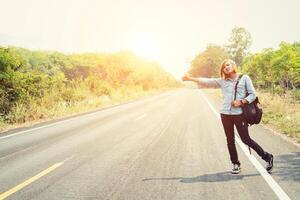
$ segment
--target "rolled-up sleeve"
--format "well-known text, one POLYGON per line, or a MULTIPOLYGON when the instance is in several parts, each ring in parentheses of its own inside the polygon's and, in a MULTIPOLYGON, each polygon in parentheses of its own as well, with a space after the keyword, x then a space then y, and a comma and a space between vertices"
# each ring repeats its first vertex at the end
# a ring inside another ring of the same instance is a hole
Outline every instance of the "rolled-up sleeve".
POLYGON ((252 103, 256 98, 256 92, 251 79, 248 75, 244 75, 246 76, 245 79, 246 89, 247 91, 245 92, 248 92, 248 96, 244 98, 250 103, 252 103))
POLYGON ((201 77, 197 78, 199 87, 210 88, 220 88, 222 83, 222 79, 220 78, 199 78, 201 77))

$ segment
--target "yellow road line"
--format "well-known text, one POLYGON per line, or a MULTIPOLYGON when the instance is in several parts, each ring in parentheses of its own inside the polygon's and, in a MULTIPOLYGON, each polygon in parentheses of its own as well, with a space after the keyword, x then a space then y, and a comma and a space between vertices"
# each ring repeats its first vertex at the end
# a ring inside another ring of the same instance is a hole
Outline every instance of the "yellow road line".
POLYGON ((0 195, 0 200, 2 200, 6 198, 16 192, 20 190, 30 184, 44 176, 54 170, 59 167, 64 163, 62 162, 58 163, 57 163, 45 170, 36 175, 20 184, 1 194, 0 195))

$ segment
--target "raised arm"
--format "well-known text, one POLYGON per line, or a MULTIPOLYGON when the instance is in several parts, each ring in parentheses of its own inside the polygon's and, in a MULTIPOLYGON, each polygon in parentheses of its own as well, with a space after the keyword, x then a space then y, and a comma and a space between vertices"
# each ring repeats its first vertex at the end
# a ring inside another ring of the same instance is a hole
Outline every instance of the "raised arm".
POLYGON ((183 81, 192 81, 196 83, 201 87, 208 88, 219 88, 221 87, 221 83, 222 79, 220 78, 208 78, 196 77, 192 77, 188 75, 184 75, 182 78, 183 81))

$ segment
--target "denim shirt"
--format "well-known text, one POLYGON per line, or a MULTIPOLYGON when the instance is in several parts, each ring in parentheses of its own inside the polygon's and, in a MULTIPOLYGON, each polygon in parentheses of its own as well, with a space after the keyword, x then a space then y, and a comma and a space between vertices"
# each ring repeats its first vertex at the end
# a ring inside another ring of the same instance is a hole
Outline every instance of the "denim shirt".
MULTIPOLYGON (((234 99, 235 87, 236 81, 237 83, 237 77, 235 80, 228 78, 224 80, 225 79, 219 78, 199 78, 201 77, 197 78, 199 87, 202 88, 221 88, 222 92, 223 98, 220 110, 220 113, 224 114, 233 115, 237 115, 242 114, 242 111, 241 107, 233 107, 231 104, 234 99)), ((246 99, 249 103, 253 102, 256 98, 256 94, 255 89, 252 83, 252 81, 248 75, 244 74, 240 80, 238 85, 237 88, 236 100, 246 99), (246 95, 246 91, 247 91, 249 95, 247 97, 246 95)))

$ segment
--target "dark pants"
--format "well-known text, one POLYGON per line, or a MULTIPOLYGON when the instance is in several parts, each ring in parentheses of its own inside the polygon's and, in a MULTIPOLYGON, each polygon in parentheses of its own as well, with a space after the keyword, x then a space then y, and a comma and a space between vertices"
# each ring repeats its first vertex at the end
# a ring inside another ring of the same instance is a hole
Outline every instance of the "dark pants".
POLYGON ((240 164, 237 153, 235 144, 234 129, 234 124, 242 141, 251 148, 256 151, 256 152, 263 160, 268 161, 270 156, 270 154, 264 151, 261 146, 258 145, 255 141, 250 138, 248 130, 248 125, 245 120, 242 114, 240 115, 231 115, 221 114, 221 119, 226 136, 228 149, 229 151, 231 162, 234 164, 240 164))

